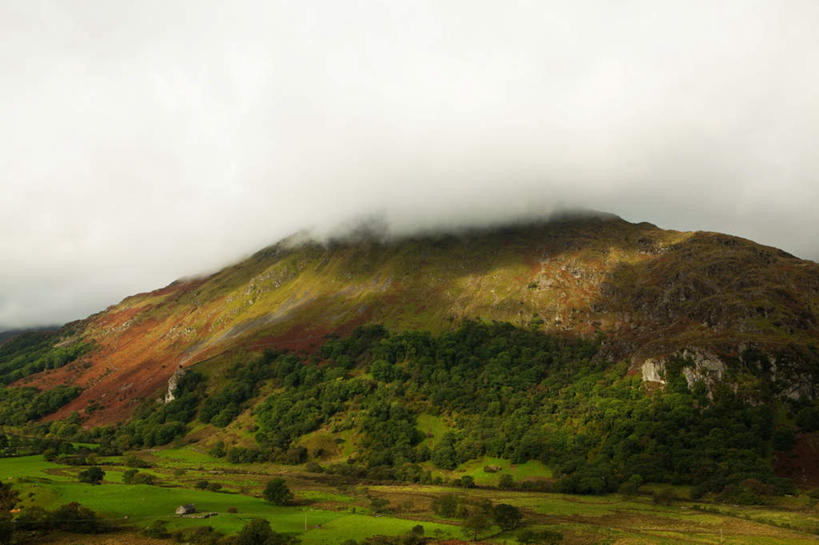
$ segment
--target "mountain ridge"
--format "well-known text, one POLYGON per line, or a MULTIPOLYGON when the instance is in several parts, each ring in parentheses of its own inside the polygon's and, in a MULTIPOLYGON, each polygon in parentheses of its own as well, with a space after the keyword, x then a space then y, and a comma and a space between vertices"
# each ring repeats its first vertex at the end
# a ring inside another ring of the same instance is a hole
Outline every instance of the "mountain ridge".
POLYGON ((178 280, 158 290, 130 296, 101 312, 66 326, 59 335, 61 347, 79 342, 93 344, 94 349, 62 367, 24 377, 14 384, 50 388, 59 384, 80 384, 85 392, 51 417, 60 418, 95 401, 95 411, 87 414, 89 424, 124 421, 140 399, 157 396, 177 368, 238 352, 274 348, 313 351, 328 334, 342 334, 361 324, 378 323, 395 330, 448 330, 464 319, 499 320, 563 335, 605 338, 602 357, 629 361, 634 373, 648 360, 659 361, 684 349, 704 350, 728 361, 750 346, 781 357, 785 370, 795 376, 794 392, 814 384, 810 366, 819 334, 819 265, 771 247, 720 233, 667 231, 647 223, 630 223, 612 215, 577 216, 458 232, 390 238, 371 231, 322 242, 286 239, 208 276, 178 280))

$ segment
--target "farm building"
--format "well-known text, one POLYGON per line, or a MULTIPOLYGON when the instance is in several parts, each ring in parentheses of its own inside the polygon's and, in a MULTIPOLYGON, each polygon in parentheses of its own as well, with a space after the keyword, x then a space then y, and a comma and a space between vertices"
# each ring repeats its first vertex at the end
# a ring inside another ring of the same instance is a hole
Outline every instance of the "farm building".
POLYGON ((178 515, 182 515, 191 514, 196 512, 196 507, 192 504, 181 505, 177 507, 175 513, 178 515))

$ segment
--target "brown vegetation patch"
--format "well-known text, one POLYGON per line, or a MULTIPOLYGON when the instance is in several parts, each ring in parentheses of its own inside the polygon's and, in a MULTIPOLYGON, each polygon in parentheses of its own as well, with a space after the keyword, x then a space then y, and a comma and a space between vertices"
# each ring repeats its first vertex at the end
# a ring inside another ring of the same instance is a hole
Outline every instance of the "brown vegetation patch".
POLYGON ((819 487, 819 432, 799 434, 796 445, 792 451, 787 453, 779 452, 774 454, 774 463, 776 472, 781 476, 792 479, 799 487, 810 488, 819 487))
POLYGON ((91 535, 85 534, 81 535, 60 533, 47 535, 29 542, 35 545, 76 545, 80 544, 87 545, 168 545, 169 541, 150 538, 143 536, 133 532, 117 532, 108 534, 96 535, 91 535))

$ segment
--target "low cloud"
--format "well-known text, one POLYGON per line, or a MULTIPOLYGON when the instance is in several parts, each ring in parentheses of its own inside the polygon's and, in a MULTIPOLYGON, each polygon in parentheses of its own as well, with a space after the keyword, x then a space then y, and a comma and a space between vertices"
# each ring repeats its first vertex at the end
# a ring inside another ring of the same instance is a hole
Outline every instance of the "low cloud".
POLYGON ((2 190, 0 202, 0 328, 67 321, 97 311, 129 294, 167 284, 175 278, 217 268, 302 228, 327 233, 360 217, 381 217, 394 232, 494 223, 570 208, 596 209, 667 228, 717 230, 772 244, 804 258, 819 259, 814 203, 819 202, 819 94, 819 5, 812 1, 784 2, 498 2, 372 3, 322 2, 214 3, 162 2, 0 3, 0 91, 2 190))

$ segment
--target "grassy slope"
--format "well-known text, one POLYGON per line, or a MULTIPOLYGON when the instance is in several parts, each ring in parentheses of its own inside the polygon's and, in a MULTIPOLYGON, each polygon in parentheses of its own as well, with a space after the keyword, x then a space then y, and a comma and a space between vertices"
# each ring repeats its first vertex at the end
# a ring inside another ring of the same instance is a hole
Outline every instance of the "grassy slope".
POLYGON ((605 332, 617 357, 657 355, 693 344, 735 351, 740 342, 809 344, 819 336, 819 267, 770 248, 725 235, 665 231, 648 224, 633 224, 617 219, 586 219, 382 243, 365 241, 291 247, 283 242, 206 278, 178 282, 160 290, 130 297, 79 325, 79 337, 97 343, 89 367, 75 365, 31 377, 25 382, 47 387, 67 381, 89 386, 86 392, 55 416, 81 409, 92 399, 97 399, 103 408, 91 416, 91 423, 121 420, 130 415, 130 400, 157 394, 177 366, 230 358, 236 351, 285 346, 306 350, 319 345, 327 332, 344 332, 358 323, 381 322, 393 329, 420 328, 438 331, 451 327, 452 321, 465 317, 505 320, 524 326, 536 316, 547 330, 583 335, 605 332))

